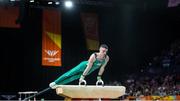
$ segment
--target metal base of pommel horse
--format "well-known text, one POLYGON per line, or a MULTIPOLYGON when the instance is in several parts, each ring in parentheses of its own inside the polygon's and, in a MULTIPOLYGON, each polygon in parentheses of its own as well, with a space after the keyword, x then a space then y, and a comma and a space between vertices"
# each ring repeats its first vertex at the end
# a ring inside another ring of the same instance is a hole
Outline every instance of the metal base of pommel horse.
POLYGON ((102 99, 100 98, 109 99, 116 99, 125 94, 125 92, 126 88, 123 86, 94 86, 88 85, 90 86, 84 85, 85 86, 79 85, 58 85, 56 88, 56 94, 60 96, 65 97, 65 101, 71 101, 73 99, 102 99))

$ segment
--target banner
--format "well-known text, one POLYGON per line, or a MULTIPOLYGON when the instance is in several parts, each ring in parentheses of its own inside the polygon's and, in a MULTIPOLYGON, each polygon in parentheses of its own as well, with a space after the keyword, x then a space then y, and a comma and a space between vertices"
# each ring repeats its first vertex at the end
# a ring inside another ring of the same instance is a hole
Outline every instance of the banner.
POLYGON ((99 41, 98 26, 98 18, 97 14, 93 13, 82 13, 81 16, 83 24, 85 36, 86 37, 86 41, 87 49, 90 50, 98 50, 99 48, 99 41))
POLYGON ((16 21, 19 15, 19 11, 18 7, 3 6, 0 6, 0 27, 11 28, 18 28, 21 26, 18 24, 16 24, 16 21))
POLYGON ((42 65, 45 66, 60 66, 62 65, 61 58, 61 53, 62 55, 61 51, 62 47, 61 46, 61 16, 60 12, 56 9, 46 9, 44 10, 43 11, 43 23, 42 40, 42 65))
POLYGON ((176 96, 152 96, 152 100, 159 100, 168 101, 172 101, 176 100, 176 96))

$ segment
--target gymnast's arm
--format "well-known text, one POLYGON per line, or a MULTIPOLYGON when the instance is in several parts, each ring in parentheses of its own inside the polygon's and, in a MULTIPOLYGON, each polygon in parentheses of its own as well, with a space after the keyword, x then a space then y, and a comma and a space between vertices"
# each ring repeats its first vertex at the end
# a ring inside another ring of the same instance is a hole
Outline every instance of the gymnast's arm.
POLYGON ((82 75, 85 76, 87 75, 89 71, 92 67, 93 63, 95 60, 95 56, 96 55, 92 54, 89 59, 88 62, 87 66, 82 75))
POLYGON ((109 60, 109 56, 107 56, 105 60, 105 62, 101 67, 98 73, 98 76, 101 76, 102 75, 107 64, 109 60))

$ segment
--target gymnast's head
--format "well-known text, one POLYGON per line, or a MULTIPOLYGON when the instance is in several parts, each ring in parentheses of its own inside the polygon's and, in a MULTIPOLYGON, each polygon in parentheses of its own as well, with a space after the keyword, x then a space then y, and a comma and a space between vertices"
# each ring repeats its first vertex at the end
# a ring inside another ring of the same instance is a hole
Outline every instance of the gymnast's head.
POLYGON ((107 54, 108 48, 109 47, 105 44, 101 44, 99 50, 99 52, 103 54, 107 54))

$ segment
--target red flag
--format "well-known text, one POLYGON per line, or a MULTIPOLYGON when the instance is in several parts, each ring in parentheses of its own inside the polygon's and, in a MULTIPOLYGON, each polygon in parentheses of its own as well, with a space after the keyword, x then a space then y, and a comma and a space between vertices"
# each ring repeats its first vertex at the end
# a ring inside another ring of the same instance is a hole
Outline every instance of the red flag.
POLYGON ((16 21, 19 15, 19 11, 18 7, 1 6, 0 9, 0 27, 16 28, 18 28, 21 26, 18 24, 16 24, 16 21))

